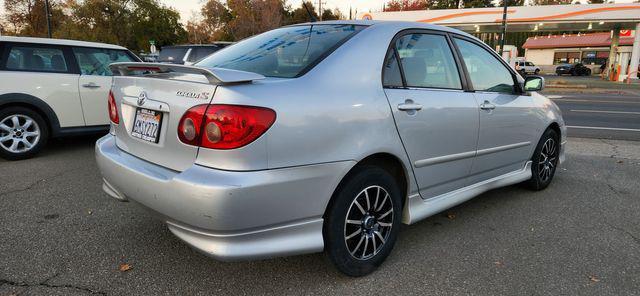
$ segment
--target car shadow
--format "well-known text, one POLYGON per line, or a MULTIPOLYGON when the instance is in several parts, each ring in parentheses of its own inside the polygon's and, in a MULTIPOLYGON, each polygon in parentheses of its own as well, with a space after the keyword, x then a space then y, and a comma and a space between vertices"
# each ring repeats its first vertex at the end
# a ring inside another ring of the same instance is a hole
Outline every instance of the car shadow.
MULTIPOLYGON (((51 157, 57 155, 73 153, 79 151, 85 150, 89 147, 93 146, 98 139, 106 134, 92 134, 90 135, 76 136, 56 138, 49 139, 47 146, 45 146, 39 154, 35 155, 32 159, 51 157)), ((0 163, 8 162, 10 161, 0 158, 0 163)))

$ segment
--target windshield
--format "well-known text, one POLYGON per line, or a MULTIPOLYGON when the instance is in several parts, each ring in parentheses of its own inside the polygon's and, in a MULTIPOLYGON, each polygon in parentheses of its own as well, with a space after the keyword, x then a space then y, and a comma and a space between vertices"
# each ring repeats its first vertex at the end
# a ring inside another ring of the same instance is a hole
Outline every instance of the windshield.
POLYGON ((270 77, 292 78, 302 75, 349 38, 364 28, 364 26, 350 25, 304 25, 276 29, 251 38, 217 52, 198 63, 197 66, 210 67, 215 67, 254 72, 270 77))
POLYGON ((160 50, 159 61, 164 62, 173 62, 171 63, 179 62, 179 63, 183 62, 184 55, 185 55, 188 48, 186 47, 167 47, 160 50))

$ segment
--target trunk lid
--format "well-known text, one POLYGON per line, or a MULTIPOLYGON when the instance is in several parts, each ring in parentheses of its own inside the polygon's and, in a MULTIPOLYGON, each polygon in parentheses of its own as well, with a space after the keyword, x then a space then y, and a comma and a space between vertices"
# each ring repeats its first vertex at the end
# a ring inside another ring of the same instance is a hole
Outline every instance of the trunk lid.
POLYGON ((185 144, 180 141, 177 134, 179 121, 187 110, 197 105, 210 104, 217 85, 209 84, 206 78, 196 75, 157 74, 153 76, 136 77, 132 76, 115 76, 112 90, 120 115, 120 122, 115 128, 116 143, 119 148, 139 158, 176 171, 182 171, 193 165, 198 153, 198 147, 185 144), (148 118, 150 121, 140 120, 136 121, 136 116, 148 118), (159 126, 154 124, 158 118, 159 126), (158 137, 149 136, 154 134, 158 137), (157 142, 153 141, 156 137, 157 142))

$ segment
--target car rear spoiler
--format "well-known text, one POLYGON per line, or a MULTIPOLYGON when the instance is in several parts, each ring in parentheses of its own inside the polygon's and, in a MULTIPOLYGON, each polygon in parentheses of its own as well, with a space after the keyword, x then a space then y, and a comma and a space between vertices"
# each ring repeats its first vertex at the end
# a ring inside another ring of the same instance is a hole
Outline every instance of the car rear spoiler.
POLYGON ((265 79, 263 75, 251 72, 219 68, 210 68, 158 63, 147 63, 123 62, 121 63, 113 63, 109 65, 112 72, 121 76, 136 76, 141 71, 145 72, 166 73, 172 73, 170 72, 189 74, 197 74, 205 76, 210 83, 216 85, 250 82, 256 80, 265 79))

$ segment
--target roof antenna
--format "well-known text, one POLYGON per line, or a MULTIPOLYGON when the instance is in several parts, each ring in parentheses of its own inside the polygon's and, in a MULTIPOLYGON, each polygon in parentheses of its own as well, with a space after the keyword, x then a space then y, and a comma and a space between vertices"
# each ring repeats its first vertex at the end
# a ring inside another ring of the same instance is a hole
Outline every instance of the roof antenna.
POLYGON ((302 3, 309 16, 311 20, 311 22, 316 22, 317 20, 313 15, 310 10, 307 6, 306 2, 304 0, 303 3, 302 3))

